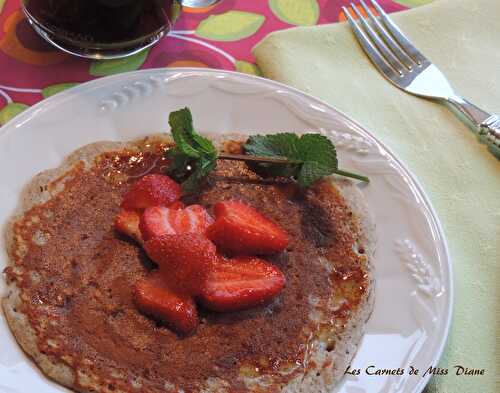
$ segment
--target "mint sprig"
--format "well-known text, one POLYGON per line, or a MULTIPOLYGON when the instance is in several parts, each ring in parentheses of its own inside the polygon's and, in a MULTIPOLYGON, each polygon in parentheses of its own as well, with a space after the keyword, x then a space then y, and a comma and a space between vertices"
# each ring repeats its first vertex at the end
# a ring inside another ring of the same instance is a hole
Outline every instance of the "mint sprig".
POLYGON ((193 193, 197 191, 203 181, 216 167, 217 159, 227 159, 247 161, 249 166, 258 173, 265 176, 294 178, 301 187, 306 188, 321 178, 335 173, 340 175, 355 178, 366 182, 370 180, 365 176, 339 169, 335 146, 328 138, 319 134, 306 134, 301 136, 291 133, 282 133, 267 135, 259 135, 250 137, 244 145, 246 155, 223 154, 218 155, 216 148, 210 140, 200 135, 194 130, 191 111, 187 108, 170 113, 169 120, 172 135, 176 145, 166 153, 170 161, 167 173, 182 184, 184 193, 193 193))
POLYGON ((177 180, 182 182, 182 188, 185 193, 192 193, 197 191, 203 179, 216 168, 217 150, 211 141, 195 132, 191 113, 188 107, 180 110, 170 113, 169 122, 171 129, 171 133, 176 144, 175 147, 167 152, 167 156, 170 160, 167 172, 170 176, 177 180))
POLYGON ((340 175, 355 178, 367 182, 370 180, 365 176, 339 169, 337 156, 335 147, 331 141, 325 136, 318 134, 305 134, 301 136, 291 133, 280 133, 269 135, 259 135, 250 137, 244 146, 245 152, 250 155, 268 157, 281 157, 289 160, 290 165, 272 165, 264 163, 259 163, 253 164, 253 168, 258 172, 264 175, 290 177, 296 179, 299 185, 304 188, 308 187, 318 180, 324 177, 335 173, 340 175))

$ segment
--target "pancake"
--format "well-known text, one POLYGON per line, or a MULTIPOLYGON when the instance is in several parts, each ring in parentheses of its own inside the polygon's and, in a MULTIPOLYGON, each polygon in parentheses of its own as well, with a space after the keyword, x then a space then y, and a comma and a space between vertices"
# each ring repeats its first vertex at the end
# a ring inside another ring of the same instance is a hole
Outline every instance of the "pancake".
MULTIPOLYGON (((48 377, 78 392, 328 392, 339 381, 357 348, 373 306, 373 280, 371 266, 375 244, 373 223, 359 191, 349 180, 323 180, 303 193, 292 182, 261 179, 240 162, 220 161, 216 172, 202 191, 185 202, 203 204, 209 211, 214 203, 223 199, 241 199, 281 225, 290 235, 290 245, 284 253, 268 259, 282 270, 287 279, 287 286, 271 304, 240 312, 218 313, 200 310, 201 322, 195 334, 182 338, 138 312, 132 300, 132 285, 154 267, 139 246, 113 231, 113 222, 123 195, 134 181, 146 173, 162 172, 165 168, 164 152, 171 142, 164 136, 154 136, 129 143, 101 142, 83 147, 68 157, 60 167, 37 175, 23 192, 19 207, 6 230, 9 264, 5 271, 8 289, 2 304, 8 323, 18 343, 48 377)), ((240 148, 238 143, 218 140, 220 147, 231 151, 240 148)))

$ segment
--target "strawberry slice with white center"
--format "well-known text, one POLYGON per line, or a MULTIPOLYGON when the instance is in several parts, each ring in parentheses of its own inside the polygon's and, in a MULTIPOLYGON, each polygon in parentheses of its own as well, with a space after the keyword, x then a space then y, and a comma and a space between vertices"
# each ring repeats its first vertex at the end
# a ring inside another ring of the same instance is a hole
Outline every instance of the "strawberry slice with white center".
POLYGON ((169 207, 159 206, 151 207, 146 209, 143 214, 139 225, 144 241, 158 236, 190 233, 205 234, 207 228, 213 223, 213 219, 201 205, 191 205, 182 209, 173 209, 169 207))
POLYGON ((280 293, 286 282, 284 275, 277 267, 261 259, 254 257, 241 257, 228 260, 224 259, 220 259, 212 268, 202 288, 200 298, 201 303, 208 309, 221 312, 234 311, 246 309, 267 303, 280 293))

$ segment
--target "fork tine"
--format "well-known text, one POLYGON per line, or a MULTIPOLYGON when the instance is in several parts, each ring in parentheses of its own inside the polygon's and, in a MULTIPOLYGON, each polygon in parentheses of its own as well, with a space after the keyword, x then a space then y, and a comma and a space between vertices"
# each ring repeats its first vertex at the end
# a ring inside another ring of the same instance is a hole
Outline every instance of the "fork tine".
POLYGON ((394 71, 392 67, 388 64, 377 49, 363 31, 357 24, 347 8, 343 5, 342 10, 354 33, 363 49, 373 63, 382 74, 386 76, 390 79, 399 79, 400 75, 394 71))
POLYGON ((372 23, 375 27, 374 29, 382 38, 399 60, 408 70, 412 70, 413 59, 408 56, 400 47, 394 40, 392 36, 386 30, 375 16, 371 10, 366 4, 364 0, 360 0, 360 3, 365 11, 369 17, 372 23))
POLYGON ((387 47, 378 35, 367 22, 356 6, 352 3, 350 3, 351 9, 355 12, 358 17, 359 22, 361 23, 365 31, 374 43, 387 62, 393 67, 398 74, 403 75, 404 66, 399 60, 387 47))
POLYGON ((392 20, 385 12, 376 0, 370 0, 373 5, 379 14, 386 28, 387 28, 404 51, 419 65, 428 61, 415 47, 408 39, 392 20))

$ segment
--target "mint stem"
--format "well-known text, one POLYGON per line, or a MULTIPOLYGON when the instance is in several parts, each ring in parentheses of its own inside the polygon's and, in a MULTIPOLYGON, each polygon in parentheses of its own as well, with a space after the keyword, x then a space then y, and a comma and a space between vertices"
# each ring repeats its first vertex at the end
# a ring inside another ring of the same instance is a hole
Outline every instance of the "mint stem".
POLYGON ((339 169, 338 169, 333 172, 339 175, 356 179, 369 183, 369 178, 363 175, 358 174, 351 172, 339 169))
MULTIPOLYGON (((292 160, 287 159, 282 157, 269 157, 249 155, 241 154, 219 153, 217 159, 230 160, 264 163, 286 165, 295 164, 295 165, 304 163, 302 161, 292 160)), ((338 169, 333 172, 342 176, 343 176, 360 180, 369 183, 369 178, 363 175, 358 174, 351 172, 339 169, 338 169)))
POLYGON ((286 165, 295 164, 302 164, 302 161, 290 160, 285 158, 279 157, 273 157, 257 156, 251 155, 239 154, 219 153, 217 159, 251 162, 265 163, 286 165))

